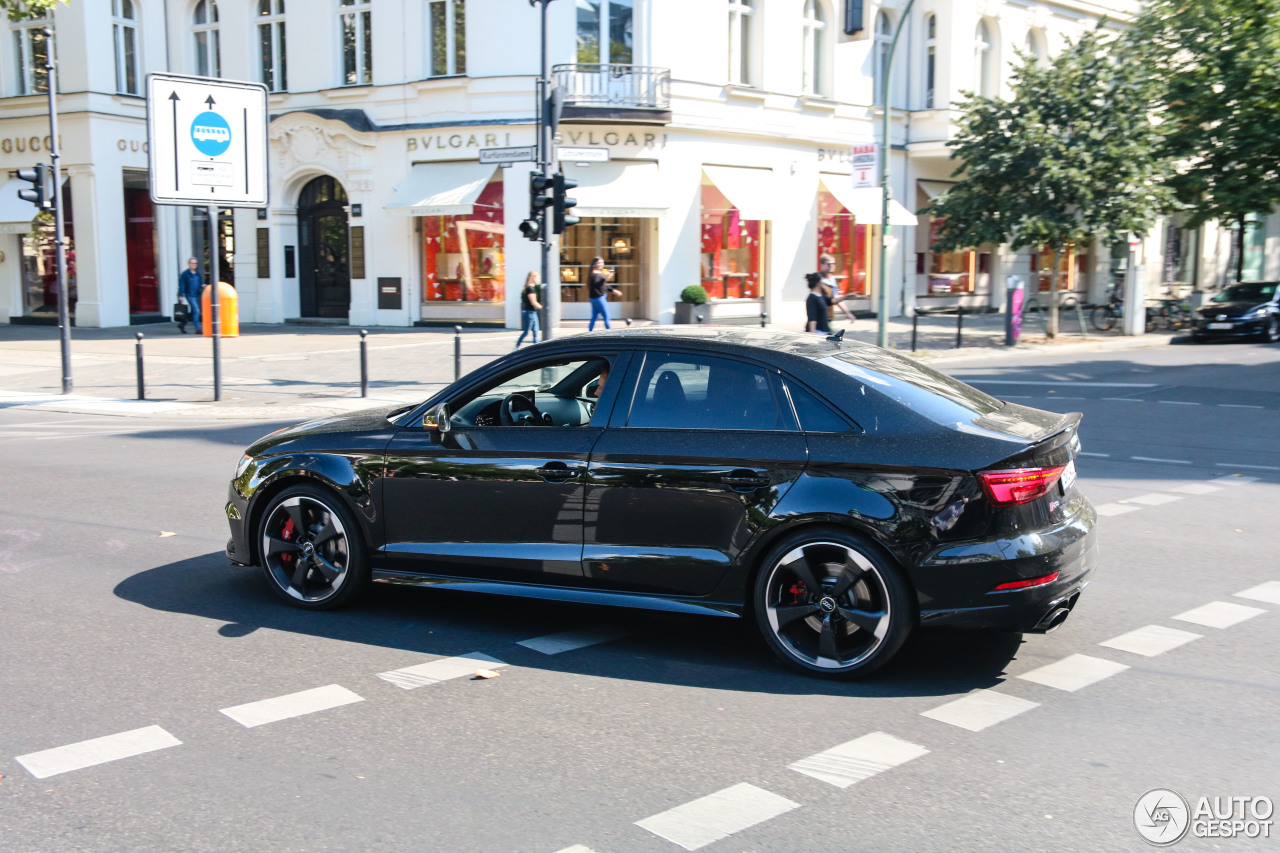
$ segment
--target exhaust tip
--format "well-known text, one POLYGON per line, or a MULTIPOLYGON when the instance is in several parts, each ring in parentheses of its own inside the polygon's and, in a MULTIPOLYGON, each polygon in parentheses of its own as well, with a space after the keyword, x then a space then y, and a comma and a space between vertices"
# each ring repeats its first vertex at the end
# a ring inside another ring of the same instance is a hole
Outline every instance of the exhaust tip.
POLYGON ((1061 626, 1066 620, 1070 613, 1069 607, 1057 607, 1045 615, 1036 626, 1033 630, 1033 633, 1051 633, 1061 626))

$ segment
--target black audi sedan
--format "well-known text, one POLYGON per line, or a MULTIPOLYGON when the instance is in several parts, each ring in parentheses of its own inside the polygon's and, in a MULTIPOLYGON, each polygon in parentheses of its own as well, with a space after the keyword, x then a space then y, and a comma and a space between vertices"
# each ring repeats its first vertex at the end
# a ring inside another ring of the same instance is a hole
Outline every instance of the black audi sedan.
POLYGON ((1272 343, 1280 341, 1280 297, 1276 282, 1244 282, 1226 287, 1196 311, 1192 323, 1192 337, 1196 343, 1219 338, 1257 337, 1272 343))
POLYGON ((1079 413, 1062 415, 1000 401, 903 356, 874 346, 804 334, 739 328, 651 327, 560 338, 505 356, 464 377, 421 404, 320 419, 275 432, 247 448, 230 486, 228 555, 235 563, 260 566, 271 589, 290 605, 313 610, 352 602, 374 580, 525 597, 752 619, 781 660, 805 672, 834 677, 865 676, 891 659, 917 625, 1043 633, 1059 626, 1074 607, 1096 563, 1095 511, 1076 484, 1079 413))

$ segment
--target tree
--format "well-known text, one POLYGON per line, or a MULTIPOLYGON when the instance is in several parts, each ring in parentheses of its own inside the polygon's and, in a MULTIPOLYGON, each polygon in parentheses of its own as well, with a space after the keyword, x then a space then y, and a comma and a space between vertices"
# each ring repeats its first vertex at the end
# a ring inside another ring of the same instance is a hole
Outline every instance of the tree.
MULTIPOLYGON (((943 220, 934 249, 945 251, 969 248, 985 243, 1008 243, 1015 249, 1031 246, 1052 248, 1056 255, 1099 238, 1108 244, 1125 240, 1129 232, 1144 233, 1169 196, 1161 181, 1162 167, 1154 155, 1160 139, 1149 112, 1152 82, 1127 56, 1126 43, 1105 30, 1105 20, 1046 63, 1025 56, 1011 76, 1012 97, 1006 100, 965 93, 957 135, 949 144, 959 165, 954 174, 960 181, 925 210, 943 220)), ((1047 335, 1057 336, 1059 269, 1054 263, 1047 335)))
POLYGON ((8 17, 12 21, 18 21, 42 17, 51 12, 58 2, 70 2, 70 0, 0 0, 0 8, 8 17))
POLYGON ((1238 225, 1237 280, 1242 277, 1244 224, 1247 215, 1268 212, 1280 202, 1280 140, 1273 127, 1280 105, 1280 0, 1155 0, 1138 19, 1131 38, 1141 64, 1151 72, 1160 100, 1161 154, 1175 164, 1169 182, 1192 227, 1214 220, 1238 225))

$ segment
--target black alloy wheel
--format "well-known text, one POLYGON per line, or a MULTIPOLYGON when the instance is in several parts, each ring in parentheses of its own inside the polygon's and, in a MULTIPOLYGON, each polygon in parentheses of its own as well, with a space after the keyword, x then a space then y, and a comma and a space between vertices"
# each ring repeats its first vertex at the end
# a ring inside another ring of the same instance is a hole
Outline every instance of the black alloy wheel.
POLYGON ((766 642, 779 657, 797 670, 833 678, 854 678, 867 675, 886 663, 900 648, 913 628, 915 616, 907 586, 896 566, 887 557, 855 535, 841 531, 825 531, 789 536, 771 550, 756 578, 754 600, 757 622, 766 642))
POLYGON ((370 578, 369 566, 357 524, 337 496, 325 490, 307 484, 287 488, 274 498, 263 515, 259 530, 262 564, 269 586, 286 602, 305 609, 330 609, 348 603, 368 586, 370 578))

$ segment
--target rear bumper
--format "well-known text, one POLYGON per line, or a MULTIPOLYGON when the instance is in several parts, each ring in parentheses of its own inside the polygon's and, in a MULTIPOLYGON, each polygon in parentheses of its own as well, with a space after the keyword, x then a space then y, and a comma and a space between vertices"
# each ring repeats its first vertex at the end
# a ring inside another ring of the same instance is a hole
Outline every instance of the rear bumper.
POLYGON ((921 626, 1029 632, 1051 630, 1050 618, 1060 607, 1070 611, 1089 582, 1097 563, 1096 513, 1086 498, 1077 494, 1064 521, 1055 526, 1012 538, 973 542, 941 549, 911 573, 919 596, 921 626), (1045 577, 1055 572, 1059 575, 1052 582, 1017 590, 994 592, 995 586, 1013 580, 1045 577))
POLYGON ((1223 323, 1230 323, 1232 328, 1224 329, 1215 329, 1209 328, 1210 323, 1219 322, 1198 318, 1193 320, 1192 329, 1195 336, 1201 338, 1229 338, 1252 337, 1263 335, 1267 330, 1269 319, 1245 321, 1241 320, 1221 321, 1223 323))

